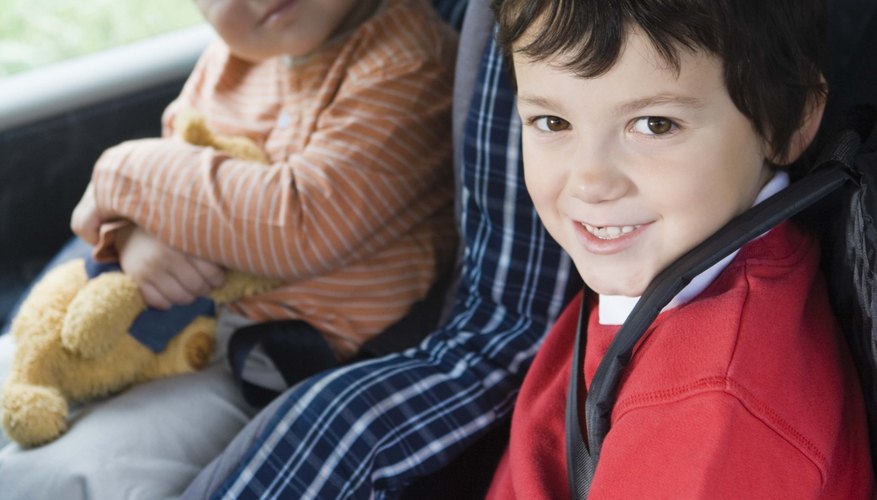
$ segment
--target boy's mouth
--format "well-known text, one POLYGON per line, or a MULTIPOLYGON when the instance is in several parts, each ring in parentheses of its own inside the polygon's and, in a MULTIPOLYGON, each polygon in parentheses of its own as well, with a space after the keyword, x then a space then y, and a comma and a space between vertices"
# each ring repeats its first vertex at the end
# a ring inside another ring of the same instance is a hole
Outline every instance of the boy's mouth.
POLYGON ((640 227, 640 225, 610 226, 599 227, 584 223, 580 224, 592 235, 602 240, 610 240, 615 239, 632 232, 640 227))
POLYGON ((296 3, 296 0, 279 0, 279 1, 274 3, 274 4, 262 17, 259 21, 260 25, 265 23, 285 9, 295 3, 296 3))

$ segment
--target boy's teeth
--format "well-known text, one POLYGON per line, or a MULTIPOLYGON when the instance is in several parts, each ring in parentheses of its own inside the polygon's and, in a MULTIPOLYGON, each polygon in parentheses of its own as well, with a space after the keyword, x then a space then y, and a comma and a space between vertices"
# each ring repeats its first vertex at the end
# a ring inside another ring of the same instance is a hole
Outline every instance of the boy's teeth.
POLYGON ((601 239, 614 239, 624 234, 630 233, 640 226, 615 226, 597 227, 582 223, 583 226, 588 232, 601 239))

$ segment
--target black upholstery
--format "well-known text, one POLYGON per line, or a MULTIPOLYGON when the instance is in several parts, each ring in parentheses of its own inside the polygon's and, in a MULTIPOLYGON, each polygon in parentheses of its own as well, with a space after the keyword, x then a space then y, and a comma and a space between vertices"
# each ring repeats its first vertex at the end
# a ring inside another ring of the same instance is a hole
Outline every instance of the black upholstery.
POLYGON ((180 92, 182 80, 59 115, 43 121, 0 132, 0 239, 3 243, 0 247, 0 324, 4 321, 9 310, 22 292, 44 265, 72 235, 69 228, 69 216, 88 182, 94 163, 104 149, 128 139, 159 135, 162 109, 180 92))

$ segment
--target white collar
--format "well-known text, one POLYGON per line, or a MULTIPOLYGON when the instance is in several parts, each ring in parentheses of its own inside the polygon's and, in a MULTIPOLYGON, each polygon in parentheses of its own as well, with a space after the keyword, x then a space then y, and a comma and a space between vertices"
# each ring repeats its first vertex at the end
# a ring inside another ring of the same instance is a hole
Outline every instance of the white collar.
MULTIPOLYGON (((737 254, 737 250, 696 277, 665 306, 662 312, 682 305, 693 299, 709 286, 737 254)), ((635 297, 612 295, 599 295, 599 323, 605 325, 621 325, 626 320, 639 298, 635 297)), ((777 171, 774 176, 760 191, 753 206, 758 204, 787 187, 790 182, 788 173, 784 171, 777 171)))

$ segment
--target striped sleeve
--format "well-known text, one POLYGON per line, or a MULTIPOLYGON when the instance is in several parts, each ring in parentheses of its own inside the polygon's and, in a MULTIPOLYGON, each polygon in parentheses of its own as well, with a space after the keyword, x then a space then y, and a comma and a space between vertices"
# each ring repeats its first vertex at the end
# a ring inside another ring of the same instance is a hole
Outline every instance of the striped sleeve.
POLYGON ((319 126, 302 149, 281 157, 269 166, 233 159, 213 149, 191 146, 170 138, 130 141, 107 151, 96 165, 93 178, 99 210, 103 216, 129 219, 176 248, 235 269, 295 281, 322 275, 380 251, 448 204, 451 197, 448 149, 436 144, 447 144, 450 101, 450 80, 446 66, 430 61, 404 60, 385 65, 350 84, 321 113, 319 126))
POLYGON ((261 435, 240 466, 214 494, 214 498, 305 498, 395 498, 412 479, 438 470, 511 411, 518 388, 545 332, 573 292, 570 261, 544 231, 524 189, 519 150, 519 127, 513 105, 513 97, 496 47, 492 44, 487 48, 466 125, 462 174, 462 230, 465 247, 462 276, 451 318, 418 348, 312 378, 287 392, 270 428, 261 435))

